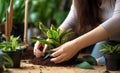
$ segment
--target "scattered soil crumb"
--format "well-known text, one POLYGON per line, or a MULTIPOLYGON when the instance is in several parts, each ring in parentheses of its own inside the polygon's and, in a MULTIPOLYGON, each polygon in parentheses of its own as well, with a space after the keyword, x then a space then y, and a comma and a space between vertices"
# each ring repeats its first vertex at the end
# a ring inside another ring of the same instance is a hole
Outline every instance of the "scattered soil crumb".
POLYGON ((42 69, 40 69, 40 73, 42 73, 42 69))
POLYGON ((33 69, 35 69, 35 67, 33 66, 30 67, 33 69))
POLYGON ((111 73, 107 70, 102 73, 111 73))

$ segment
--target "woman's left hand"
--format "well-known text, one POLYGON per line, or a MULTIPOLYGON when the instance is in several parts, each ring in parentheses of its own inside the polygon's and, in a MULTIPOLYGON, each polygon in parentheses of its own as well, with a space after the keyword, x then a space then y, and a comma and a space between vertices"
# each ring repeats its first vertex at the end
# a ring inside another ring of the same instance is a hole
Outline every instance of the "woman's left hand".
POLYGON ((60 63, 64 61, 66 61, 72 58, 79 50, 76 45, 73 45, 75 44, 71 41, 69 42, 68 42, 64 44, 59 47, 54 49, 56 51, 50 55, 53 57, 55 57, 50 60, 55 63, 60 63))

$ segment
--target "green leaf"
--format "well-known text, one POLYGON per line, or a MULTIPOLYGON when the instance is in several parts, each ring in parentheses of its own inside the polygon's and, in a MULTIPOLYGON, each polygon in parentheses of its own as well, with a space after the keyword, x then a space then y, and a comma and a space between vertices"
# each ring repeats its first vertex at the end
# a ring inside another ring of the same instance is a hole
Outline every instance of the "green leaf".
POLYGON ((55 49, 57 47, 60 46, 60 43, 53 39, 49 39, 48 41, 54 46, 55 49))
MULTIPOLYGON (((20 47, 19 42, 19 35, 18 37, 10 36, 10 42, 3 41, 0 45, 0 49, 2 49, 4 51, 16 51, 18 49, 16 49, 19 45, 20 47)), ((21 47, 21 49, 22 49, 22 48, 21 47)))
POLYGON ((114 45, 107 44, 103 44, 103 47, 100 51, 101 53, 106 54, 113 54, 114 53, 119 54, 120 52, 120 44, 114 45))
POLYGON ((62 39, 63 38, 65 34, 70 33, 71 33, 71 30, 73 29, 69 29, 59 34, 59 38, 62 39))
POLYGON ((50 42, 45 39, 41 40, 39 40, 41 43, 46 44, 51 48, 55 48, 54 47, 50 42))
POLYGON ((11 66, 12 68, 13 64, 14 64, 12 59, 10 59, 12 58, 7 55, 3 55, 3 58, 7 61, 6 64, 7 65, 11 66))
POLYGON ((0 59, 1 57, 0 62, 0 66, 4 66, 2 65, 12 67, 13 65, 14 64, 12 58, 11 60, 11 56, 10 58, 7 54, 0 54, 0 59))
POLYGON ((89 55, 85 55, 87 56, 83 56, 82 58, 77 58, 76 60, 77 62, 81 62, 85 61, 93 65, 97 65, 97 62, 95 58, 89 55))
POLYGON ((49 29, 41 23, 39 25, 40 30, 41 30, 46 36, 49 29))
POLYGON ((59 35, 60 36, 61 36, 63 32, 62 31, 59 27, 57 30, 57 31, 59 35))
POLYGON ((93 66, 88 63, 88 62, 85 61, 79 64, 77 64, 77 68, 78 67, 82 69, 94 69, 93 66))
POLYGON ((52 23, 50 29, 51 30, 55 30, 56 32, 57 29, 52 23))
POLYGON ((68 41, 69 38, 72 33, 73 32, 69 32, 65 34, 61 39, 61 44, 63 44, 68 41))
POLYGON ((85 56, 83 56, 83 60, 86 61, 91 64, 97 65, 97 62, 95 58, 89 55, 85 56))
POLYGON ((45 55, 43 59, 44 60, 46 60, 50 55, 50 53, 49 53, 45 54, 45 55))
POLYGON ((51 39, 55 39, 59 36, 57 32, 58 31, 52 30, 48 30, 47 35, 48 38, 51 39))
POLYGON ((56 51, 50 50, 46 50, 45 56, 44 56, 43 60, 47 59, 50 55, 52 53, 56 51))

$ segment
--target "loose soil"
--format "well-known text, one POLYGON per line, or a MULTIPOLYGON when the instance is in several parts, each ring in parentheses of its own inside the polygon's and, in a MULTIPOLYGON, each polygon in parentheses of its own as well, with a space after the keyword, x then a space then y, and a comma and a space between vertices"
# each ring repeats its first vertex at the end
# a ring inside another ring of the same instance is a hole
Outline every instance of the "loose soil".
POLYGON ((74 58, 73 58, 68 61, 67 61, 60 63, 57 64, 50 61, 51 58, 50 57, 44 60, 43 61, 43 57, 36 58, 33 53, 33 48, 34 47, 30 46, 28 48, 24 50, 22 56, 22 60, 29 60, 26 62, 31 63, 37 65, 50 66, 65 66, 63 67, 68 66, 75 66, 77 63, 74 58))

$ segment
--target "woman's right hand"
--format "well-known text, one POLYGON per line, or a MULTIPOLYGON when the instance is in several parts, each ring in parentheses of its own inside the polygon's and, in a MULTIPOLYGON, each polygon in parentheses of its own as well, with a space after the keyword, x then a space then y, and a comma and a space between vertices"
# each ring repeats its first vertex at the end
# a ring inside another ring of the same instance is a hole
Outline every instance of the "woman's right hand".
POLYGON ((38 41, 37 41, 34 46, 34 51, 33 52, 36 57, 39 57, 44 56, 45 53, 47 48, 49 47, 45 44, 43 49, 42 47, 41 49, 42 44, 38 41))

